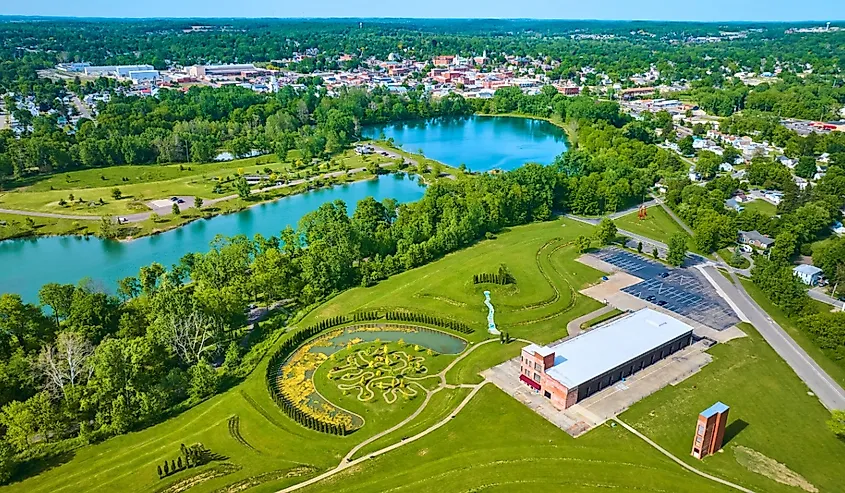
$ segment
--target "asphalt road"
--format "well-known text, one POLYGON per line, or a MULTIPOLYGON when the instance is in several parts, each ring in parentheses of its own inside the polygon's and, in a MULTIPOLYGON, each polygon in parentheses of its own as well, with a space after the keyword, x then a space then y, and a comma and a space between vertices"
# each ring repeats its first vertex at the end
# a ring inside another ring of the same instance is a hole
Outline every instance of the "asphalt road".
POLYGON ((752 300, 734 273, 731 273, 734 283, 729 282, 713 265, 703 267, 725 295, 741 312, 740 316, 750 321, 774 350, 785 360, 818 398, 825 407, 831 410, 836 409, 845 409, 845 390, 828 375, 787 333, 752 300))
MULTIPOLYGON (((835 381, 748 295, 732 268, 719 264, 730 271, 734 282, 728 281, 716 268, 716 262, 688 251, 687 256, 704 263, 702 267, 713 280, 721 291, 720 295, 727 299, 732 306, 742 312, 736 314, 753 324, 768 343, 790 366, 827 409, 845 409, 845 390, 835 381)), ((665 244, 620 229, 618 233, 657 247, 662 252, 668 248, 665 244)), ((568 215, 568 217, 590 224, 596 224, 600 221, 568 215)), ((816 295, 825 296, 810 290, 810 296, 817 299, 816 295)))
POLYGON ((822 291, 818 288, 815 288, 808 290, 808 295, 812 298, 816 300, 830 305, 837 308, 841 311, 845 311, 845 301, 840 301, 828 295, 822 291))

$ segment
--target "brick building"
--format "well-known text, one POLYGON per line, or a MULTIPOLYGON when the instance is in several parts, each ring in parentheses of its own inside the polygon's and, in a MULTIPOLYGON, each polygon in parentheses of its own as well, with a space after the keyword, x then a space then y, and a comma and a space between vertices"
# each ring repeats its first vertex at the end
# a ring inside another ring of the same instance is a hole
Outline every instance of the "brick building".
POLYGON ((699 415, 691 453, 696 459, 701 459, 718 451, 722 447, 729 407, 721 402, 717 402, 699 415))
POLYGON ((668 315, 646 308, 550 347, 531 344, 522 349, 520 360, 520 381, 550 400, 556 408, 565 409, 691 344, 692 340, 692 327, 668 315))

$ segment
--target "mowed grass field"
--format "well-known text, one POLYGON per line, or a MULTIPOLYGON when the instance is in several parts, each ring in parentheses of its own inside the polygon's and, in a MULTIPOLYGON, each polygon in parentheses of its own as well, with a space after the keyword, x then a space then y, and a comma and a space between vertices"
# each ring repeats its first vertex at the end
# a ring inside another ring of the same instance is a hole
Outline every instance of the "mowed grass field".
POLYGON ((309 315, 302 323, 307 324, 356 310, 383 310, 406 309, 463 322, 476 329, 475 338, 486 336, 487 314, 483 291, 490 290, 492 303, 496 309, 495 320, 500 330, 508 332, 511 337, 522 337, 542 344, 567 336, 566 321, 593 311, 603 305, 576 292, 598 281, 603 273, 576 261, 578 247, 572 243, 579 235, 591 235, 594 227, 566 219, 517 227, 493 240, 484 240, 469 249, 451 254, 436 262, 392 277, 371 288, 355 288, 340 294, 309 315), (517 281, 503 286, 489 283, 473 285, 473 274, 496 273, 504 264, 517 281))
POLYGON ((619 229, 626 230, 663 243, 668 244, 671 236, 677 233, 682 233, 687 239, 687 245, 689 250, 697 252, 697 250, 692 239, 681 226, 658 205, 654 205, 647 209, 647 217, 643 219, 639 219, 636 211, 625 215, 619 218, 614 221, 619 229))
POLYGON ((748 323, 740 326, 749 336, 714 346, 710 351, 714 360, 699 372, 676 386, 669 386, 637 404, 621 415, 622 419, 683 460, 705 471, 759 492, 795 492, 801 489, 784 485, 745 468, 736 459, 736 446, 748 447, 782 464, 802 476, 821 492, 845 492, 845 441, 837 439, 824 425, 830 414, 791 369, 748 323), (697 414, 719 400, 730 407, 723 452, 699 461, 690 456, 697 414))
MULTIPOLYGON (((286 417, 270 399, 264 381, 266 362, 259 365, 244 383, 159 425, 75 450, 55 460, 47 470, 7 487, 8 491, 33 492, 72 492, 153 491, 187 482, 196 483, 189 491, 210 492, 248 480, 258 486, 257 491, 274 491, 334 467, 349 450, 359 443, 411 414, 423 401, 415 398, 347 437, 338 437, 307 430, 286 417), (162 481, 157 478, 156 465, 178 456, 180 444, 201 443, 240 469, 225 475, 201 481, 192 476, 213 471, 219 462, 175 474, 162 481), (303 476, 279 478, 304 465, 310 467, 303 476), (230 432, 228 420, 237 415, 239 423, 236 435, 230 432)), ((519 227, 428 265, 399 275, 370 288, 355 288, 336 297, 316 309, 297 325, 304 326, 337 313, 376 308, 406 309, 462 321, 478 329, 467 338, 472 344, 487 339, 483 289, 492 290, 498 318, 512 325, 511 335, 547 342, 565 336, 567 321, 601 306, 574 291, 599 279, 601 273, 574 261, 578 255, 568 242, 583 234, 591 234, 592 226, 561 220, 519 227), (516 286, 472 285, 473 273, 496 271, 504 262, 517 280, 516 286)), ((478 383, 478 372, 518 354, 519 342, 504 346, 494 343, 486 345, 449 371, 449 383, 478 383)), ((444 389, 435 394, 430 405, 411 426, 410 431, 424 428, 452 410, 469 391, 444 389)), ((394 441, 401 440, 404 430, 391 435, 394 441)), ((386 437, 378 443, 390 445, 391 437, 386 437)), ((438 356, 446 361, 455 357, 438 356)))
POLYGON ((399 449, 363 463, 302 491, 307 493, 396 492, 508 492, 544 489, 563 492, 634 491, 691 493, 724 492, 732 490, 685 471, 621 427, 611 428, 605 425, 576 440, 497 388, 488 383, 449 424, 399 449))
MULTIPOLYGON (((830 376, 842 386, 845 386, 845 360, 839 359, 833 351, 822 349, 812 340, 808 334, 800 329, 794 319, 789 317, 778 307, 771 303, 762 290, 749 280, 742 280, 743 285, 750 296, 809 354, 830 376)), ((832 310, 832 306, 811 299, 808 304, 809 309, 820 312, 832 310)))
MULTIPOLYGON (((728 488, 688 472, 621 427, 606 425, 574 439, 489 383, 452 419, 449 414, 469 395, 470 389, 441 389, 434 394, 427 407, 406 426, 365 447, 357 456, 364 456, 386 446, 405 442, 402 446, 302 490, 307 492, 462 491, 508 492, 534 487, 570 491, 727 492, 728 488), (406 439, 445 419, 447 424, 413 442, 406 439)), ((14 492, 193 492, 276 491, 335 467, 353 447, 412 413, 423 401, 417 398, 345 438, 310 431, 289 420, 270 399, 265 384, 266 359, 243 383, 159 425, 68 452, 39 474, 5 488, 14 492), (179 445, 200 442, 225 460, 158 480, 155 466, 178 456, 179 445), (214 476, 222 464, 231 464, 227 475, 214 476)), ((565 219, 520 227, 368 288, 357 288, 341 294, 316 309, 297 325, 304 326, 323 318, 360 309, 405 309, 460 320, 477 328, 468 338, 472 347, 488 338, 482 289, 490 289, 499 325, 513 336, 543 343, 566 336, 566 323, 601 306, 577 293, 577 289, 597 281, 602 274, 575 261, 578 255, 568 242, 591 232, 593 227, 565 219), (496 271, 504 262, 517 281, 515 286, 472 285, 472 274, 496 271)), ((715 361, 677 387, 670 386, 634 406, 621 417, 682 458, 687 459, 697 413, 719 399, 731 406, 728 450, 695 465, 760 492, 798 491, 749 471, 733 459, 732 446, 742 444, 783 463, 823 491, 842 491, 841 466, 845 461, 845 442, 837 441, 824 425, 827 413, 792 372, 750 328, 749 337, 712 348, 715 361)), ((503 346, 498 341, 479 346, 446 373, 448 384, 478 384, 481 380, 477 372, 516 356, 524 343, 516 341, 503 346)))
MULTIPOLYGON (((264 173, 266 168, 281 177, 302 178, 340 170, 366 167, 365 158, 349 150, 331 159, 314 165, 297 168, 290 162, 279 162, 275 155, 270 155, 221 163, 158 165, 131 165, 81 170, 53 175, 37 181, 33 180, 9 191, 0 192, 0 208, 51 213, 100 216, 130 214, 149 210, 145 203, 151 200, 168 198, 172 196, 198 196, 208 200, 237 193, 232 180, 241 171, 245 174, 264 173), (122 198, 114 199, 111 193, 115 187, 121 190, 122 198), (220 193, 212 192, 219 182, 220 193), (65 200, 66 206, 59 205, 59 200, 65 200)), ((375 163, 389 162, 387 158, 376 155, 366 158, 375 163)))
POLYGON ((761 199, 757 199, 750 202, 746 202, 741 205, 745 210, 756 211, 768 216, 773 216, 777 214, 777 206, 765 200, 761 199))

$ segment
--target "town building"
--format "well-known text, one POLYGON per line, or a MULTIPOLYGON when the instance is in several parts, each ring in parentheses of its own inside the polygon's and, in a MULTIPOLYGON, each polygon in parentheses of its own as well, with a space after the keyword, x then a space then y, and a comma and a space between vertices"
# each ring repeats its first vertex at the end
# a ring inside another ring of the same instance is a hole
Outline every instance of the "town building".
POLYGON ((721 402, 717 402, 701 413, 698 418, 691 454, 697 459, 701 459, 708 455, 711 455, 721 449, 723 442, 729 407, 721 402))
POLYGON ((794 275, 800 279, 804 283, 810 286, 814 286, 817 285, 822 276, 822 269, 812 265, 802 264, 793 268, 794 275))
POLYGON ((153 65, 143 64, 141 65, 122 65, 100 66, 88 66, 83 68, 85 75, 92 76, 115 77, 129 78, 131 72, 154 71, 153 65))
POLYGON ((755 230, 751 231, 739 231, 739 242, 742 244, 749 245, 763 250, 768 249, 772 244, 773 246, 775 240, 762 234, 755 230))
POLYGON ((192 77, 198 78, 218 76, 223 77, 228 77, 237 76, 241 77, 258 73, 260 70, 253 64, 229 64, 225 65, 195 65, 188 68, 188 74, 192 77))
POLYGON ((646 308, 633 313, 550 347, 531 344, 522 349, 520 360, 520 381, 548 399, 558 409, 566 409, 579 402, 691 344, 693 327, 668 315, 646 308))

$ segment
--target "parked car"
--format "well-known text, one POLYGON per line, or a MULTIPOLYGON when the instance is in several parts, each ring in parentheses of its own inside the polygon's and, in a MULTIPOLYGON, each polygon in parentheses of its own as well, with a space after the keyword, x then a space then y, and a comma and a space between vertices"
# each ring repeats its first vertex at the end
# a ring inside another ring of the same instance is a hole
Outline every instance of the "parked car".
POLYGON ((653 295, 651 295, 646 298, 646 301, 650 302, 654 302, 656 299, 657 298, 653 295))
POLYGON ((670 274, 668 272, 664 272, 660 274, 660 277, 663 278, 667 278, 670 274))
POLYGON ((659 306, 665 306, 667 303, 667 301, 665 300, 658 300, 656 304, 659 306))

